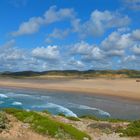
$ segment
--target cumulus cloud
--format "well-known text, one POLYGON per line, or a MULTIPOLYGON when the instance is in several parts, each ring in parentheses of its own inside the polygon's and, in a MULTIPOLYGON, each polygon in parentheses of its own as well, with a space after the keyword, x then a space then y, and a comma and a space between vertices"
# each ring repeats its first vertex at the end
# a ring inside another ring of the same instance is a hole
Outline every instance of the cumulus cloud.
POLYGON ((97 46, 93 46, 90 52, 81 58, 85 61, 104 61, 104 56, 105 58, 104 52, 97 46))
POLYGON ((114 28, 122 27, 127 26, 130 22, 130 20, 128 16, 121 15, 120 13, 116 12, 104 11, 102 11, 96 10, 92 12, 90 16, 89 20, 85 21, 87 22, 82 23, 81 24, 80 19, 75 20, 73 21, 73 25, 75 32, 79 32, 80 36, 83 38, 89 36, 99 36, 103 34, 104 34, 104 33, 107 29, 114 28))
POLYGON ((61 9, 58 10, 56 6, 53 6, 51 7, 47 10, 43 16, 37 17, 33 17, 29 19, 29 20, 22 23, 21 24, 18 29, 17 31, 12 32, 13 37, 14 36, 18 36, 23 35, 32 34, 39 31, 40 27, 43 25, 47 25, 51 24, 55 22, 66 20, 73 20, 75 15, 74 10, 69 8, 65 8, 61 9))
POLYGON ((133 48, 133 51, 135 54, 140 56, 140 44, 136 44, 133 48))
POLYGON ((18 30, 14 32, 12 32, 13 37, 14 36, 18 36, 26 34, 30 34, 34 33, 38 31, 40 27, 43 22, 43 19, 39 17, 34 17, 30 19, 28 20, 30 21, 24 22, 20 25, 18 30))
POLYGON ((16 43, 15 40, 11 40, 0 46, 0 61, 1 65, 0 70, 14 70, 37 70, 41 71, 46 70, 53 70, 58 69, 56 70, 73 69, 83 70, 90 69, 101 69, 124 68, 130 68, 139 69, 140 65, 140 46, 139 33, 139 29, 136 29, 132 31, 130 30, 125 30, 125 32, 121 30, 117 30, 111 33, 97 44, 91 43, 84 41, 77 42, 74 44, 68 46, 68 47, 62 45, 63 49, 65 47, 66 53, 60 46, 56 45, 49 45, 45 47, 44 46, 35 48, 30 51, 27 52, 18 47, 16 47, 16 43))
POLYGON ((50 43, 51 43, 53 39, 65 39, 69 34, 71 32, 70 29, 60 30, 62 29, 55 29, 52 31, 53 32, 49 34, 45 40, 45 42, 50 43))
POLYGON ((88 54, 91 50, 91 46, 86 42, 82 41, 80 42, 79 42, 73 45, 71 51, 72 54, 79 54, 84 55, 88 54))
POLYGON ((75 18, 75 13, 73 9, 69 8, 64 8, 57 10, 57 7, 55 6, 51 6, 53 7, 50 7, 48 11, 45 12, 44 17, 44 21, 46 24, 50 24, 56 22, 56 21, 60 21, 68 19, 70 19, 70 20, 75 18))
POLYGON ((13 40, 6 42, 4 45, 0 46, 0 56, 1 70, 3 69, 5 70, 9 70, 10 68, 10 70, 14 68, 15 67, 16 69, 16 65, 21 64, 20 61, 22 61, 24 58, 24 53, 22 52, 23 51, 15 47, 15 41, 13 40))
POLYGON ((15 71, 32 70, 41 71, 45 70, 56 69, 61 69, 61 66, 59 62, 60 57, 59 56, 59 51, 57 46, 39 47, 36 48, 31 51, 28 52, 25 50, 20 49, 22 48, 16 47, 15 41, 12 40, 5 43, 5 44, 0 46, 0 65, 1 63, 0 71, 15 71))
POLYGON ((139 40, 140 42, 140 29, 135 29, 137 30, 132 31, 132 38, 136 40, 139 40))
POLYGON ((44 15, 37 17, 31 17, 28 21, 22 22, 17 31, 12 32, 13 37, 14 36, 18 36, 32 34, 38 32, 40 28, 44 25, 47 26, 53 24, 51 23, 60 22, 64 21, 62 22, 68 21, 70 25, 70 29, 54 29, 49 35, 47 39, 45 40, 50 41, 51 39, 49 38, 56 38, 61 39, 65 37, 72 32, 73 32, 77 34, 82 38, 86 38, 92 36, 96 37, 104 34, 106 30, 114 28, 124 27, 128 25, 130 23, 130 19, 128 16, 120 14, 119 12, 112 12, 107 10, 105 11, 93 10, 88 20, 83 22, 80 18, 77 18, 77 15, 74 9, 69 8, 65 8, 57 9, 57 7, 55 6, 51 6, 44 14, 44 15))
POLYGON ((60 56, 60 52, 59 51, 58 46, 50 46, 46 47, 38 47, 32 50, 32 55, 37 58, 41 59, 50 60, 58 60, 60 56))
POLYGON ((104 52, 97 46, 93 44, 91 46, 89 43, 82 41, 77 43, 72 47, 71 52, 71 54, 75 55, 79 55, 83 56, 80 58, 84 61, 93 61, 102 60, 104 56, 104 52))
POLYGON ((73 58, 72 58, 68 61, 69 69, 83 69, 85 66, 83 62, 79 60, 77 60, 73 58))
POLYGON ((21 50, 18 49, 12 46, 15 46, 15 41, 13 40, 9 40, 11 41, 6 42, 6 44, 4 44, 4 45, 0 47, 0 53, 1 51, 0 56, 0 60, 4 62, 5 61, 10 61, 19 60, 23 58, 24 56, 21 50))
POLYGON ((101 42, 101 45, 106 54, 106 55, 111 56, 123 56, 125 53, 125 49, 130 47, 134 44, 133 43, 131 39, 131 35, 130 33, 126 33, 122 34, 119 32, 112 32, 110 35, 101 42))

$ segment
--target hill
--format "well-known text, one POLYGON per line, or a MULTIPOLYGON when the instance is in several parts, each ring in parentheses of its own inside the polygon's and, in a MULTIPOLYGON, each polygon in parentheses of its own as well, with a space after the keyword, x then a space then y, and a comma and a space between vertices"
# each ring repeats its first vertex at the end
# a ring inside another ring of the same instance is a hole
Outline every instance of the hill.
POLYGON ((48 78, 53 77, 53 78, 57 77, 61 78, 59 77, 78 78, 140 78, 140 71, 136 70, 131 70, 123 69, 121 70, 89 70, 85 71, 71 70, 59 70, 45 71, 41 72, 31 71, 27 71, 11 72, 2 72, 0 75, 2 77, 14 77, 16 78, 33 77, 48 78))

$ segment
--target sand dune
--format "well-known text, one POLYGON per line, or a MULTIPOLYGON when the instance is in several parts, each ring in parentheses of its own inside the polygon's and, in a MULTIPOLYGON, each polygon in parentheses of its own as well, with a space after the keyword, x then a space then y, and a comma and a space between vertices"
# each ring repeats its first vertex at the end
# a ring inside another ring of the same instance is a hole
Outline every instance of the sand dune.
POLYGON ((98 79, 82 79, 64 80, 48 80, 30 79, 0 79, 0 87, 22 88, 30 89, 47 90, 51 90, 62 91, 78 93, 88 93, 98 95, 114 96, 117 97, 132 99, 136 100, 140 100, 140 83, 138 83, 137 84, 136 79, 100 79, 96 78, 98 79))

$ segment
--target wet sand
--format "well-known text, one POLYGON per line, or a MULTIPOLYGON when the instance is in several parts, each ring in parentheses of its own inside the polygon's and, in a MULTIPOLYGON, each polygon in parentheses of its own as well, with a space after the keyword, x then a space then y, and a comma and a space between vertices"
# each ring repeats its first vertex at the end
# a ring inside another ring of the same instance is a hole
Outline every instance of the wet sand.
POLYGON ((136 79, 97 79, 73 79, 69 80, 61 79, 54 80, 36 79, 14 79, 10 78, 6 79, 0 78, 0 87, 5 88, 3 87, 12 88, 33 89, 34 90, 44 90, 61 91, 68 92, 81 93, 86 93, 94 95, 100 95, 117 97, 124 98, 132 100, 140 100, 140 83, 138 83, 137 84, 136 79))

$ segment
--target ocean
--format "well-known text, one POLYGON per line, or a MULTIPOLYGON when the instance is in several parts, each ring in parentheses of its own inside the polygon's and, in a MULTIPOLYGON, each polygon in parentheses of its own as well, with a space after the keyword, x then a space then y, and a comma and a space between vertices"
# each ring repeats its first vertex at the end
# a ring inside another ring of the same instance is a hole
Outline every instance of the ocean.
POLYGON ((17 108, 21 109, 30 110, 40 111, 47 110, 53 114, 55 115, 61 113, 65 114, 67 116, 72 116, 76 117, 86 115, 92 115, 103 118, 107 118, 111 117, 112 118, 127 119, 131 120, 140 119, 140 102, 117 98, 114 97, 96 96, 90 94, 70 93, 63 92, 41 91, 28 90, 20 89, 2 89, 1 87, 0 92, 0 108, 17 108))

